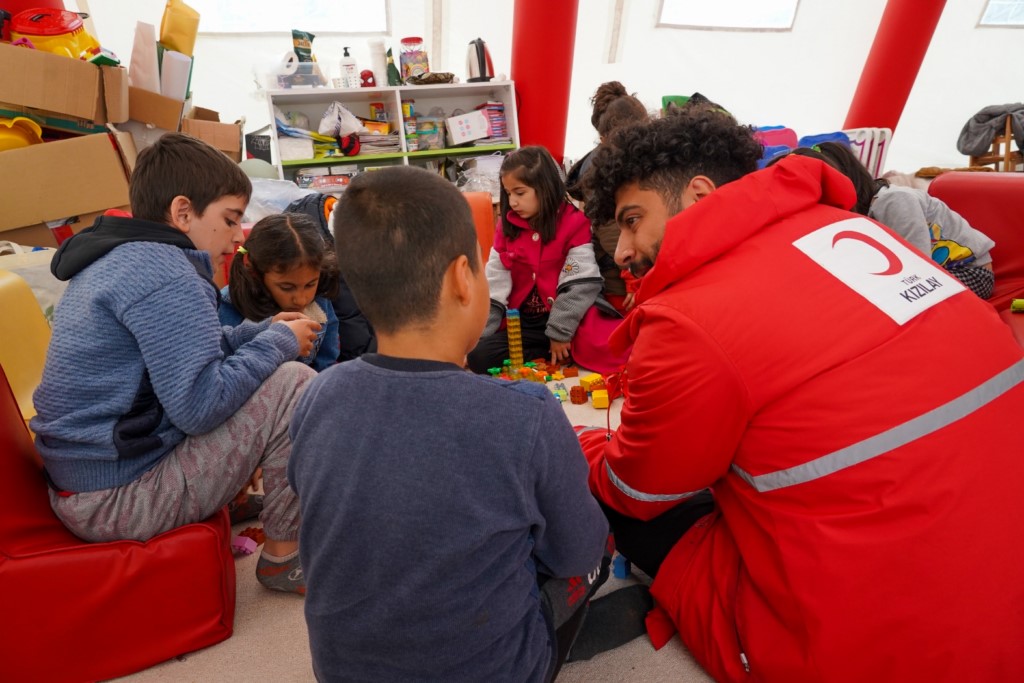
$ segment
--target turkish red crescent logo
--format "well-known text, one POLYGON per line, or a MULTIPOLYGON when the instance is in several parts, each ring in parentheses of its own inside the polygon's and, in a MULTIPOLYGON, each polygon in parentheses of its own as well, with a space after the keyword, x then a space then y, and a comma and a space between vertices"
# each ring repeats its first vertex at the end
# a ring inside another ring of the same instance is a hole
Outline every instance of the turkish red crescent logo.
POLYGON ((903 264, 895 254, 889 249, 872 237, 859 232, 846 230, 836 233, 833 238, 832 243, 833 248, 841 239, 852 239, 860 241, 873 248, 880 253, 887 259, 888 265, 883 271, 872 273, 876 275, 892 275, 900 272, 903 268, 903 264))

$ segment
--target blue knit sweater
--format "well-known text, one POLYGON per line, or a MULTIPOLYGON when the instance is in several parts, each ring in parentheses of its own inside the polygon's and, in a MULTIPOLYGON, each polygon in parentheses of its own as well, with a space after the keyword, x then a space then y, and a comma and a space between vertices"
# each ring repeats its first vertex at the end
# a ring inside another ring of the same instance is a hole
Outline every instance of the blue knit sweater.
MULTIPOLYGON (((30 423, 47 472, 56 486, 73 493, 114 488, 139 478, 187 436, 209 432, 231 417, 281 363, 298 355, 298 343, 285 324, 246 324, 233 330, 222 328, 217 317, 217 291, 210 280, 213 265, 205 252, 165 243, 125 240, 100 245, 101 255, 87 254, 83 268, 75 272, 56 310, 46 366, 33 400, 39 414, 30 423)), ((94 227, 69 239, 58 253, 67 262, 104 238, 111 220, 104 218, 94 227)), ((115 226, 130 233, 135 223, 156 232, 158 224, 120 218, 115 226)))
POLYGON ((293 446, 288 468, 289 481, 299 497, 302 516, 300 556, 307 583, 305 610, 314 670, 319 681, 386 681, 393 683, 436 681, 543 681, 554 649, 538 597, 537 572, 560 578, 584 575, 599 564, 607 540, 608 524, 587 486, 587 465, 575 435, 562 410, 546 387, 526 382, 511 383, 474 375, 454 365, 368 354, 325 370, 308 384, 290 424, 293 446))

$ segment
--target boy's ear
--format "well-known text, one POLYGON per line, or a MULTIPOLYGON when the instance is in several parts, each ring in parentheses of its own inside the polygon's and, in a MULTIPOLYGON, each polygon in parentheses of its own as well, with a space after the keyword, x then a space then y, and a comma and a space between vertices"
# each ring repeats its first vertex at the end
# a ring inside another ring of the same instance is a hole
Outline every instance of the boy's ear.
POLYGON ((168 221, 171 226, 184 233, 190 232, 190 222, 193 211, 191 201, 186 197, 182 195, 178 195, 173 198, 170 207, 168 217, 168 221))
POLYGON ((456 300, 463 305, 467 305, 471 301, 473 293, 473 273, 467 256, 462 254, 452 261, 448 270, 448 275, 451 281, 452 293, 456 300))

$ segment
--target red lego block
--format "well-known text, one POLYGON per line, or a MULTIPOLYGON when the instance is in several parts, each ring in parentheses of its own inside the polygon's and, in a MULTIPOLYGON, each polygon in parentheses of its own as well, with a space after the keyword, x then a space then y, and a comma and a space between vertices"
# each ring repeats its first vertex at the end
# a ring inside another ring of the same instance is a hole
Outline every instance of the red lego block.
POLYGON ((566 366, 562 371, 563 376, 567 378, 574 377, 578 377, 579 371, 577 367, 573 366, 566 366))
POLYGON ((588 399, 586 390, 579 386, 573 386, 570 390, 570 401, 574 404, 587 404, 588 399))

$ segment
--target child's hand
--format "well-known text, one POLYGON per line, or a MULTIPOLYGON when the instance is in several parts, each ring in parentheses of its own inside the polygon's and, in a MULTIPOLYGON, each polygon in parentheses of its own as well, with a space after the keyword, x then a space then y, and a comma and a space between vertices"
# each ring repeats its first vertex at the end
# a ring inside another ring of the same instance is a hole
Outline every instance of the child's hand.
POLYGON ((561 342, 553 340, 550 340, 551 362, 553 365, 569 359, 570 342, 561 342))
POLYGON ((317 333, 321 328, 321 324, 307 318, 303 317, 298 319, 282 321, 284 324, 289 327, 299 343, 299 350, 298 357, 304 357, 309 355, 317 338, 317 333))
POLYGON ((278 322, 284 322, 292 320, 298 320, 308 318, 302 312, 281 312, 271 318, 271 324, 278 322))
POLYGON ((634 292, 628 292, 624 298, 623 306, 624 310, 629 311, 634 307, 635 303, 635 296, 636 296, 634 292))

